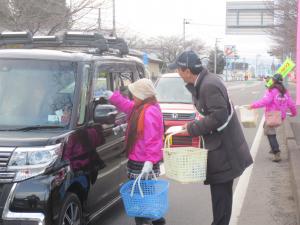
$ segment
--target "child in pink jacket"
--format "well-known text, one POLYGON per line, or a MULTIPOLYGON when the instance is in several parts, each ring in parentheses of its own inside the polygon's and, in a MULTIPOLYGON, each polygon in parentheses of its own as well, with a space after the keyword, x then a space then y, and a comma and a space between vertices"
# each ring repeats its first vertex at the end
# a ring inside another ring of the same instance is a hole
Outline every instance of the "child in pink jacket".
MULTIPOLYGON (((263 98, 251 104, 249 108, 255 109, 265 107, 265 112, 276 111, 280 111, 282 120, 285 120, 288 110, 292 111, 291 112, 292 116, 296 116, 297 113, 296 106, 290 95, 284 86, 282 82, 283 82, 281 74, 276 74, 272 77, 273 81, 273 84, 266 92, 263 98)), ((274 154, 273 161, 278 163, 281 159, 279 145, 276 136, 276 129, 273 127, 268 127, 265 123, 264 125, 265 136, 267 135, 271 149, 270 153, 274 154)))
MULTIPOLYGON (((141 79, 127 86, 133 97, 133 101, 121 95, 119 91, 114 92, 108 99, 110 103, 116 106, 120 111, 125 112, 128 116, 128 124, 126 132, 126 150, 128 158, 129 159, 127 165, 129 179, 135 179, 142 173, 145 178, 153 178, 152 168, 157 177, 160 172, 159 163, 162 159, 163 137, 164 132, 163 123, 163 118, 159 104, 158 104, 155 96, 156 94, 155 89, 152 83, 149 79, 141 79)), ((149 224, 158 225, 165 225, 165 219, 163 218, 153 221, 147 218, 135 218, 136 225, 145 225, 149 224)))

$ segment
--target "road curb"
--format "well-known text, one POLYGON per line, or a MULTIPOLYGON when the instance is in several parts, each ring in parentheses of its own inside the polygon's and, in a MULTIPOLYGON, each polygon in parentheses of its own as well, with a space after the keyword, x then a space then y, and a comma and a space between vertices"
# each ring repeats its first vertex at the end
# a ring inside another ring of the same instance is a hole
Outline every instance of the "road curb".
POLYGON ((290 169, 293 196, 295 201, 296 207, 297 224, 300 225, 300 172, 299 174, 300 168, 300 146, 298 146, 295 140, 294 134, 293 132, 289 121, 285 121, 287 122, 284 125, 285 137, 288 154, 290 169))

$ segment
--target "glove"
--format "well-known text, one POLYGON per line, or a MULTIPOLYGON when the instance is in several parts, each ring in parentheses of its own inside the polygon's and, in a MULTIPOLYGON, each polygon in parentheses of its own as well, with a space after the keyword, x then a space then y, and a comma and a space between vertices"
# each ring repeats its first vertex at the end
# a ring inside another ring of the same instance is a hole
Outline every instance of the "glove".
POLYGON ((186 127, 182 126, 173 126, 169 127, 165 133, 166 134, 177 133, 181 133, 185 131, 186 129, 186 127))
POLYGON ((113 92, 109 90, 107 90, 103 92, 103 96, 106 100, 110 99, 110 98, 113 94, 113 92))
POLYGON ((123 132, 125 132, 127 128, 127 124, 128 125, 126 122, 125 124, 121 124, 120 126, 123 132))
POLYGON ((122 124, 118 126, 117 126, 112 129, 114 133, 114 135, 117 135, 121 132, 125 132, 127 127, 127 122, 126 124, 122 124))
POLYGON ((112 129, 114 133, 114 135, 118 135, 121 130, 121 126, 117 126, 112 129))
POLYGON ((153 169, 153 163, 149 161, 146 161, 144 164, 144 165, 141 172, 142 176, 146 177, 147 179, 149 174, 153 169))

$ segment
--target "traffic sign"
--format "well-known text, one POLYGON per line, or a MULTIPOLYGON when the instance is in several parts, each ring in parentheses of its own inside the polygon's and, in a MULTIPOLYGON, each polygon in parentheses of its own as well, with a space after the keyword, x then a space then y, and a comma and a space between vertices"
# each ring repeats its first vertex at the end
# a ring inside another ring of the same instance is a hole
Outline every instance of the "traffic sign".
MULTIPOLYGON (((282 75, 282 78, 285 78, 288 74, 288 73, 292 71, 296 65, 295 64, 290 58, 287 58, 284 63, 280 66, 276 72, 277 73, 282 75)), ((267 87, 270 87, 273 83, 272 79, 270 79, 267 83, 267 87)))
POLYGON ((143 56, 143 61, 144 65, 148 65, 149 63, 149 59, 147 53, 144 53, 143 56))
POLYGON ((236 55, 236 49, 235 45, 227 45, 225 46, 224 47, 224 53, 226 57, 230 58, 234 58, 236 55))

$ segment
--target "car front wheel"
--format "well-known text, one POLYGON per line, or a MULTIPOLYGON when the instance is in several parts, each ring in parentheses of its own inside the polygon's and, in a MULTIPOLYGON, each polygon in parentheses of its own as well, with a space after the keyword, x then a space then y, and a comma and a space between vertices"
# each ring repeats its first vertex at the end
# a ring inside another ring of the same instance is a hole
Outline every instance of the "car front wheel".
POLYGON ((82 210, 81 203, 79 199, 76 195, 72 193, 68 193, 62 205, 61 211, 59 217, 59 221, 58 225, 82 225, 82 210))

